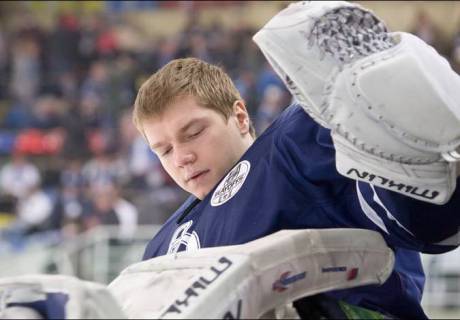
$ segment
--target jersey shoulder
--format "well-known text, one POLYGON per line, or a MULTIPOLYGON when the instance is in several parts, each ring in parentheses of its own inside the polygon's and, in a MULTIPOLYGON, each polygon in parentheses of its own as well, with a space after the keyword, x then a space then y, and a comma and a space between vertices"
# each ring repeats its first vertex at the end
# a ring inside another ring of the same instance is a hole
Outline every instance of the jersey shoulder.
POLYGON ((171 236, 171 235, 181 222, 181 220, 187 213, 199 200, 191 194, 178 209, 171 216, 161 227, 160 229, 149 242, 146 247, 142 260, 146 260, 158 256, 165 255, 167 252, 171 236))

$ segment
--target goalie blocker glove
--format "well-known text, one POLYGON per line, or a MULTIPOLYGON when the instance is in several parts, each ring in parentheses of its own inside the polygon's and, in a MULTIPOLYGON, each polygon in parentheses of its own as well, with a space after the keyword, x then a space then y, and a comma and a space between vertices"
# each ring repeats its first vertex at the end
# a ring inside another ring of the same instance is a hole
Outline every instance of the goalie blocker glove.
POLYGON ((456 162, 460 160, 460 78, 434 49, 415 36, 402 32, 389 33, 383 23, 369 11, 356 4, 338 1, 327 2, 296 2, 277 14, 254 36, 254 40, 295 98, 309 115, 321 125, 330 129, 336 152, 336 166, 339 173, 353 179, 367 182, 429 203, 444 204, 449 200, 456 186, 456 162))

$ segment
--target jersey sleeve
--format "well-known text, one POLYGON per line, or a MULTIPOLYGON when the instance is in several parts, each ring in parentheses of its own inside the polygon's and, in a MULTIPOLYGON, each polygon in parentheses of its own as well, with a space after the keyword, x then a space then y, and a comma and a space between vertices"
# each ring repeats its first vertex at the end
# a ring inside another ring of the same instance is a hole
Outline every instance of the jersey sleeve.
MULTIPOLYGON (((456 189, 450 201, 443 205, 437 205, 413 199, 391 191, 373 186, 367 183, 360 182, 356 182, 356 190, 362 212, 378 226, 390 240, 393 244, 406 247, 408 246, 421 252, 434 254, 449 251, 456 248, 460 243, 459 224, 460 226, 460 192, 459 188, 456 189)), ((457 178, 457 184, 460 183, 460 179, 457 178)))
POLYGON ((380 231, 390 245, 427 253, 440 253, 452 250, 460 244, 460 188, 457 188, 449 202, 443 205, 432 204, 407 197, 401 194, 362 182, 358 182, 340 175, 337 171, 335 165, 335 151, 329 130, 320 126, 299 107, 294 105, 287 110, 287 115, 278 125, 282 126, 277 142, 277 146, 283 155, 286 169, 301 187, 306 186, 304 192, 309 194, 308 198, 318 208, 324 212, 333 227, 347 227, 366 228, 380 231))

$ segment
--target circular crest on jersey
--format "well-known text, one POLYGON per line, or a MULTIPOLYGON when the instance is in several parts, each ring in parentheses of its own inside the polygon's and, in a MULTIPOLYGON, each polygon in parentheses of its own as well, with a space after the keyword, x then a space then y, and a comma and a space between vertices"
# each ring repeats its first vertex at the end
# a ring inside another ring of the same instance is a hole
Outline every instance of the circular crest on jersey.
POLYGON ((238 163, 226 176, 221 182, 215 190, 211 199, 211 206, 219 206, 223 204, 232 198, 240 189, 249 173, 250 169, 250 161, 245 160, 238 163))

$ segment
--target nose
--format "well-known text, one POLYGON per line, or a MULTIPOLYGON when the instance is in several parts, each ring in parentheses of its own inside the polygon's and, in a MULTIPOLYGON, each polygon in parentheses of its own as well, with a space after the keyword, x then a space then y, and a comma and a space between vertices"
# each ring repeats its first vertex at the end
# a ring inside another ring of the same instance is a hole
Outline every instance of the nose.
POLYGON ((193 163, 196 159, 196 157, 195 153, 188 149, 176 148, 175 152, 174 153, 174 163, 176 167, 183 167, 187 165, 188 164, 193 163))

